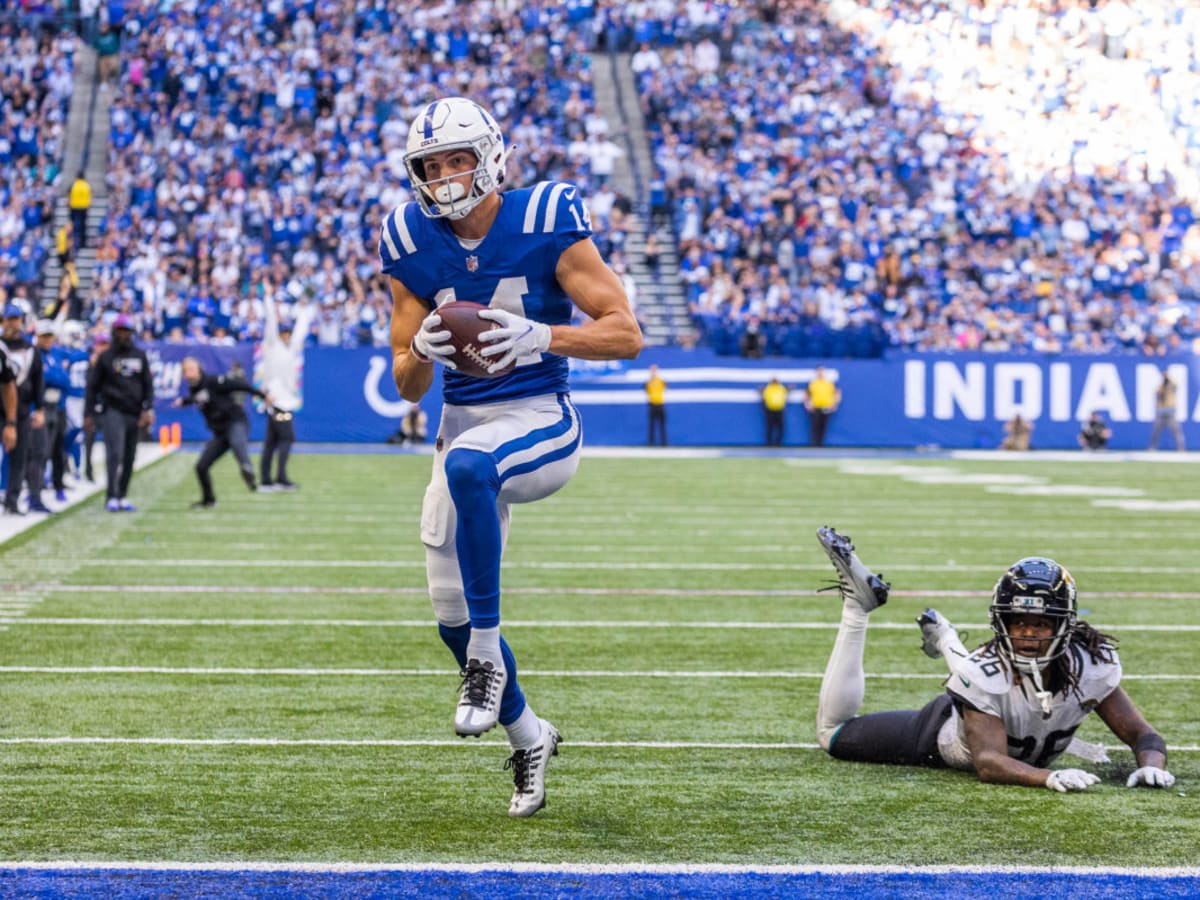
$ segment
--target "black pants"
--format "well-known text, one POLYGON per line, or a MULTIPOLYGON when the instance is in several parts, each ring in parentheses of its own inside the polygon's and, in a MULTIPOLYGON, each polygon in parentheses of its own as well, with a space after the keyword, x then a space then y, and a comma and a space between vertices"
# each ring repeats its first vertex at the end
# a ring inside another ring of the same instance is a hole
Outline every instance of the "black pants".
POLYGON ((943 693, 919 710, 902 710, 877 713, 858 717, 846 722, 836 734, 829 750, 830 755, 841 760, 886 764, 935 767, 945 767, 936 745, 938 732, 952 711, 952 702, 948 694, 943 693))
POLYGON ((655 445, 656 432, 658 437, 657 443, 667 446, 665 406, 661 404, 649 404, 648 408, 649 412, 648 433, 647 445, 655 445))
POLYGON ((29 450, 24 475, 29 493, 29 502, 31 506, 38 506, 42 504, 41 493, 44 487, 46 463, 49 456, 49 429, 45 420, 41 428, 31 428, 29 450))
POLYGON ((135 463, 139 432, 138 415, 132 415, 110 408, 104 410, 100 417, 106 456, 107 488, 106 499, 122 499, 126 498, 135 463))
POLYGON ((254 472, 247 448, 248 438, 248 422, 233 422, 226 430, 213 434, 203 451, 196 465, 196 472, 201 486, 203 503, 215 503, 215 496, 209 471, 214 463, 230 449, 234 453, 243 479, 252 490, 255 488, 254 472))
POLYGON ((67 464, 67 454, 65 440, 67 428, 66 411, 60 407, 54 407, 45 411, 46 420, 45 425, 47 451, 51 466, 51 478, 54 491, 61 491, 65 490, 64 476, 67 464))
POLYGON ((766 425, 766 444, 769 446, 780 446, 783 444, 784 426, 784 411, 765 409, 766 425))
POLYGON ((281 410, 275 410, 269 413, 260 462, 260 479, 263 486, 276 482, 286 484, 290 481, 287 476, 287 464, 291 448, 295 440, 294 431, 293 413, 281 410), (273 478, 271 473, 273 456, 278 453, 277 477, 273 478))
POLYGON ((71 214, 73 225, 75 246, 77 250, 81 250, 86 247, 88 209, 72 209, 71 214))
POLYGON ((815 447, 822 447, 825 443, 825 437, 829 419, 831 414, 829 411, 821 409, 814 409, 810 411, 810 424, 811 428, 810 441, 811 445, 815 447))
MULTIPOLYGON (((3 503, 6 510, 17 511, 22 487, 27 480, 26 475, 34 437, 30 416, 26 415, 17 419, 16 431, 17 435, 16 442, 12 450, 7 454, 8 466, 7 482, 3 503)), ((30 503, 34 503, 35 496, 40 503, 40 483, 38 493, 30 495, 30 503)))

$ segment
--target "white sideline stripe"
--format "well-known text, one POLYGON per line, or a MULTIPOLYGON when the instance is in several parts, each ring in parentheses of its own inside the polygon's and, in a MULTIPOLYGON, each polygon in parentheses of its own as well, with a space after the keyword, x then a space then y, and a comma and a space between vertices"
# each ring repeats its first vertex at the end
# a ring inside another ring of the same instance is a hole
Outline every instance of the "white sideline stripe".
MULTIPOLYGON (((81 560, 79 565, 86 568, 147 566, 153 568, 204 568, 208 569, 251 568, 337 569, 357 568, 378 569, 426 569, 426 560, 386 560, 240 559, 157 559, 110 557, 102 559, 81 560)), ((501 564, 504 569, 558 570, 687 571, 765 571, 830 572, 829 563, 736 563, 702 562, 529 561, 501 564)), ((1076 565, 1076 569, 1096 573, 1163 574, 1200 574, 1200 566, 1086 566, 1076 565)), ((883 571, 952 572, 995 572, 996 564, 892 564, 879 566, 883 571)), ((10 557, 8 561, 17 566, 37 561, 29 558, 10 557)))
MULTIPOLYGON (((286 676, 307 677, 343 676, 362 677, 445 677, 450 673, 444 669, 314 668, 279 667, 271 668, 230 667, 108 666, 15 666, 0 666, 0 674, 134 674, 286 676)), ((655 670, 615 671, 611 670, 555 670, 521 669, 521 675, 528 677, 551 677, 701 679, 823 679, 824 672, 773 671, 655 670)), ((944 680, 949 676, 945 673, 865 673, 866 678, 884 680, 944 680)), ((1123 680, 1166 681, 1200 681, 1200 673, 1184 674, 1126 674, 1121 675, 1123 680)))
MULTIPOLYGON (((488 739, 468 742, 461 739, 329 739, 240 738, 111 737, 97 736, 54 736, 50 737, 16 737, 0 738, 0 745, 134 745, 157 746, 238 746, 261 747, 437 747, 481 747, 508 746, 504 739, 488 739)), ((633 741, 572 740, 563 742, 572 748, 606 749, 759 750, 820 750, 820 745, 814 742, 633 741)), ((1168 745, 1168 752, 1199 752, 1200 745, 1168 745)), ((1104 750, 1129 750, 1125 744, 1104 746, 1104 750)))
POLYGON ((978 874, 1111 876, 1115 875, 1154 878, 1181 878, 1200 876, 1200 866, 1160 867, 1010 866, 817 864, 807 865, 747 865, 708 863, 562 863, 552 864, 503 860, 468 863, 447 862, 379 863, 291 861, 148 861, 144 860, 80 861, 0 861, 0 868, 38 870, 132 870, 136 871, 354 873, 393 872, 437 872, 471 874, 489 872, 531 874, 644 874, 667 875, 705 874, 832 875, 978 874))
MULTIPOLYGON (((56 617, 4 617, 0 608, 0 624, 14 624, 52 626, 127 627, 269 627, 430 628, 434 623, 434 619, 380 619, 194 618, 151 617, 137 618, 56 617)), ((838 622, 796 621, 791 622, 624 620, 517 620, 505 620, 504 627, 557 628, 751 630, 837 630, 838 622)), ((1093 627, 1103 631, 1138 632, 1200 632, 1200 625, 1170 624, 1121 625, 1093 623, 1093 627)), ((873 622, 871 629, 914 631, 916 625, 906 622, 873 622)), ((965 629, 989 629, 985 623, 959 623, 957 627, 965 629)))

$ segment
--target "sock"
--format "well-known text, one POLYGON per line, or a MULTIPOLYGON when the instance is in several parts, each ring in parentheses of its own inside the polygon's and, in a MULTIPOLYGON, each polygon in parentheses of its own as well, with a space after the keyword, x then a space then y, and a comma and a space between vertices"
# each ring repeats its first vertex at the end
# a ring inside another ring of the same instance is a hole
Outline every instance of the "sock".
POLYGON ((438 628, 441 638, 453 654, 460 670, 465 667, 467 659, 467 649, 470 638, 471 630, 469 623, 455 626, 449 626, 439 622, 438 628))
POLYGON ((817 735, 822 747, 827 749, 836 731, 847 721, 857 715, 865 694, 865 681, 863 665, 868 616, 857 604, 847 601, 843 605, 842 617, 835 643, 823 677, 819 695, 817 718, 817 735))
POLYGON ((524 709, 516 720, 504 726, 513 750, 530 749, 538 745, 542 738, 542 722, 529 705, 525 705, 524 709))
MULTIPOLYGON (((509 647, 502 636, 500 642, 500 653, 508 678, 501 699, 499 714, 499 722, 506 725, 515 722, 527 707, 525 698, 517 678, 517 665, 509 647)), ((468 648, 472 632, 469 623, 451 627, 439 622, 439 633, 443 641, 452 652, 460 670, 465 667, 468 657, 468 648)))
POLYGON ((498 667, 502 667, 504 663, 500 643, 500 630, 498 626, 490 628, 483 628, 471 627, 470 638, 467 649, 468 659, 477 659, 481 661, 491 661, 498 667))

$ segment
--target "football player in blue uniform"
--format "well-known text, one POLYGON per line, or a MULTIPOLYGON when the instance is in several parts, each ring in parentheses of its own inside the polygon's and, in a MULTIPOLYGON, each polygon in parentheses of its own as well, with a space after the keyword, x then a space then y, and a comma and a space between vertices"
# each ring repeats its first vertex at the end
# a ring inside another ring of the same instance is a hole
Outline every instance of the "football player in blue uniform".
POLYGON ((436 443, 432 478, 424 497, 421 524, 430 594, 441 637, 458 661, 463 679, 453 727, 459 736, 478 736, 501 723, 514 750, 509 760, 515 786, 508 815, 526 818, 545 806, 545 767, 560 741, 554 726, 534 713, 519 687, 514 656, 500 632, 500 565, 513 503, 536 502, 563 487, 579 465, 581 426, 568 392, 568 357, 596 360, 633 359, 641 350, 642 336, 619 278, 606 265, 595 246, 588 212, 576 187, 552 181, 501 193, 509 151, 491 114, 470 100, 456 97, 428 103, 412 122, 404 158, 415 197, 385 216, 379 247, 383 271, 390 276, 393 308, 390 330, 395 380, 402 398, 417 402, 431 386, 434 362, 444 364, 443 411, 436 443), (473 377, 458 371, 437 307, 453 300, 480 302, 497 327, 483 334, 492 372, 516 367, 495 377, 473 377), (571 326, 573 306, 589 317, 585 324, 571 326))
POLYGON ((926 655, 946 660, 951 672, 945 692, 921 709, 857 715, 864 696, 863 652, 869 613, 886 602, 889 586, 860 561, 849 539, 830 528, 820 528, 817 536, 838 572, 844 608, 837 638, 821 684, 816 729, 820 746, 835 758, 854 761, 955 768, 973 772, 984 782, 1049 788, 1061 792, 1084 790, 1100 780, 1095 774, 1078 768, 1048 768, 1071 745, 1074 732, 1093 709, 1115 735, 1133 750, 1138 768, 1127 778, 1127 786, 1170 788, 1176 779, 1167 769, 1167 746, 1120 686, 1122 670, 1113 639, 1077 618, 1076 584, 1068 571, 1053 560, 1034 556, 1017 561, 997 580, 989 612, 994 638, 972 652, 966 650, 950 622, 932 608, 918 618, 926 655))

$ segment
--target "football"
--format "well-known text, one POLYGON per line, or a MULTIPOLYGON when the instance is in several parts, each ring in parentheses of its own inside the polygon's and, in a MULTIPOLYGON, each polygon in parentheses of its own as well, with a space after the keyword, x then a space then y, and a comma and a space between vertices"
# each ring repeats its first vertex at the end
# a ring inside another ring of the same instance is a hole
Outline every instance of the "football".
POLYGON ((487 368, 497 357, 482 356, 481 350, 488 345, 478 339, 483 332, 500 327, 498 323, 478 317, 479 312, 489 308, 485 305, 466 301, 452 301, 438 307, 437 311, 445 328, 451 335, 450 343, 456 350, 451 358, 456 365, 459 373, 481 378, 499 377, 512 371, 515 361, 504 369, 490 373, 487 368))

